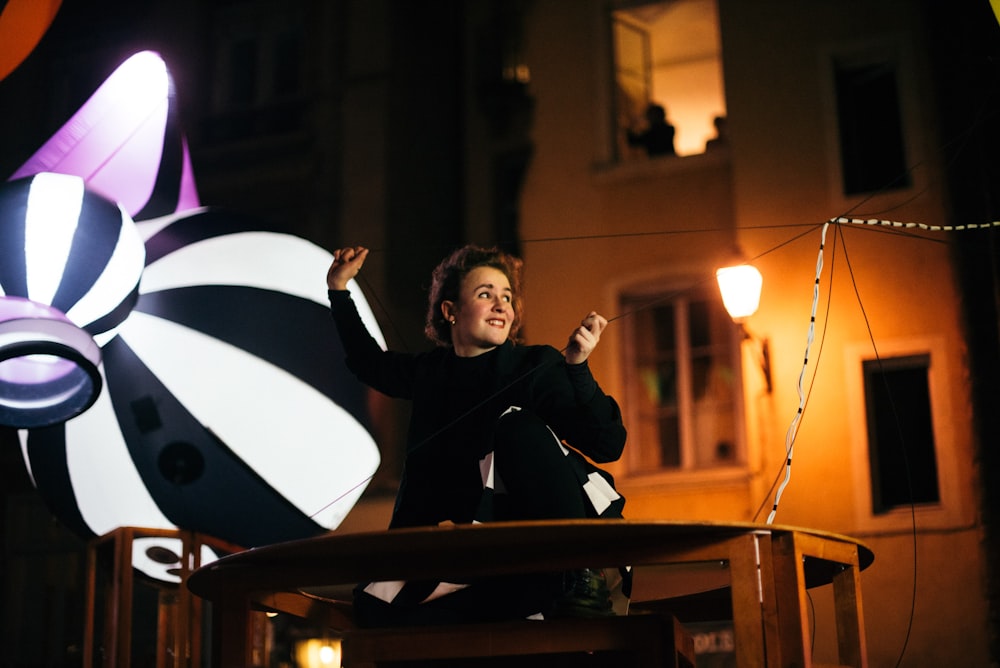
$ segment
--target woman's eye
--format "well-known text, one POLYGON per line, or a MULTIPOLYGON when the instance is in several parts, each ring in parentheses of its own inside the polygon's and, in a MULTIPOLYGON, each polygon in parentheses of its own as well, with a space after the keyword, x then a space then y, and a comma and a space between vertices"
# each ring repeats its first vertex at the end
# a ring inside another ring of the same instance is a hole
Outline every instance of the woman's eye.
POLYGON ((512 297, 510 295, 506 295, 503 297, 503 301, 507 303, 509 303, 512 301, 512 297))

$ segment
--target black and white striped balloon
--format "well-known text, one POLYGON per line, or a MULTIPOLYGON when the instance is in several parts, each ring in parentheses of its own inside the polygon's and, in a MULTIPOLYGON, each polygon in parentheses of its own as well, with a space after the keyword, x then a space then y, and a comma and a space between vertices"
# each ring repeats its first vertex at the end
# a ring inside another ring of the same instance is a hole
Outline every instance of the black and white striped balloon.
MULTIPOLYGON (((331 255, 303 239, 274 230, 247 216, 213 209, 197 209, 135 223, 116 205, 83 189, 77 177, 41 174, 1 186, 0 279, 4 300, 28 300, 64 314, 66 322, 100 344, 98 395, 72 419, 42 424, 19 424, 25 461, 37 488, 55 514, 83 536, 100 536, 120 526, 181 529, 200 532, 246 547, 311 536, 337 526, 359 497, 380 462, 367 415, 368 391, 346 370, 328 309, 324 279, 331 255), (61 198, 75 223, 45 215, 35 220, 29 192, 43 181, 62 187, 61 198)), ((352 285, 373 336, 382 337, 361 293, 352 285)))

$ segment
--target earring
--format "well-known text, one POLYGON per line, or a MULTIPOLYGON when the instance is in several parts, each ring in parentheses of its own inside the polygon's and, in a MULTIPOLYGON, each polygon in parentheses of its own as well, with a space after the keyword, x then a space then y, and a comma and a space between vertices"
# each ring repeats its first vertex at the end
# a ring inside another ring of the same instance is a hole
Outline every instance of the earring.
POLYGON ((456 323, 456 319, 455 318, 451 318, 449 322, 450 322, 451 325, 454 325, 456 323))

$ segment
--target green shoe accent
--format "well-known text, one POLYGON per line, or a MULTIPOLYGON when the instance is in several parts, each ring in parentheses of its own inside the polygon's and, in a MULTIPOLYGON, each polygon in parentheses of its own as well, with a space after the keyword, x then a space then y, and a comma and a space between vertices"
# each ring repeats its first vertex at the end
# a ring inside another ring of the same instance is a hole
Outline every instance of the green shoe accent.
POLYGON ((582 569, 564 572, 561 595, 556 599, 547 617, 570 617, 587 618, 615 616, 604 570, 594 569, 582 569))

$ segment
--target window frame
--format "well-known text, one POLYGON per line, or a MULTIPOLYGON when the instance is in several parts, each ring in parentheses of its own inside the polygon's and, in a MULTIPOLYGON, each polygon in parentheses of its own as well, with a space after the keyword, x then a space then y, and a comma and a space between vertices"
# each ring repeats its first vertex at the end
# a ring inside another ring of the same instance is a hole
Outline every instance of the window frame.
POLYGON ((865 384, 866 418, 870 459, 870 474, 873 514, 880 515, 900 507, 915 505, 938 505, 941 499, 936 449, 934 445, 933 415, 929 384, 931 361, 929 354, 874 358, 862 361, 865 384), (927 433, 923 434, 925 425, 916 422, 918 429, 905 429, 905 423, 916 417, 910 407, 901 404, 899 395, 892 396, 891 391, 913 391, 919 384, 915 382, 902 384, 899 379, 889 380, 885 377, 900 372, 918 372, 921 376, 919 387, 926 391, 926 413, 919 416, 928 418, 927 433), (921 470, 933 474, 933 498, 914 498, 930 491, 929 487, 921 491, 928 483, 921 484, 921 470), (900 465, 904 474, 899 480, 905 484, 901 489, 893 479, 900 471, 900 465), (930 466, 926 468, 920 465, 922 460, 929 460, 930 466), (890 405, 885 407, 881 401, 883 394, 890 405), (883 467, 894 475, 888 476, 882 471, 883 467), (899 441, 900 430, 904 439, 899 441), (885 394, 887 384, 890 394, 885 394))
MULTIPOLYGON (((725 342, 733 372, 732 401, 732 443, 734 451, 732 462, 715 466, 698 466, 693 452, 696 448, 693 433, 692 403, 679 396, 681 467, 642 468, 643 456, 648 447, 659 447, 658 443, 644 444, 641 439, 639 401, 634 400, 633 395, 639 382, 635 379, 639 351, 635 350, 637 318, 629 317, 622 319, 621 345, 623 410, 626 426, 631 426, 629 433, 630 440, 623 461, 623 476, 630 480, 654 483, 666 479, 682 479, 688 482, 718 481, 722 479, 746 477, 750 459, 745 418, 746 414, 743 373, 744 365, 742 339, 738 326, 730 320, 721 302, 721 296, 707 287, 697 288, 681 287, 681 281, 665 281, 661 279, 621 288, 617 292, 618 303, 625 313, 636 301, 649 306, 680 301, 690 304, 693 293, 707 298, 721 313, 727 322, 725 342), (688 458, 685 465, 685 452, 688 458)), ((688 395, 693 394, 690 373, 681 368, 677 370, 682 378, 688 395)), ((686 348, 682 353, 691 360, 691 348, 686 348)), ((676 326, 681 330, 686 319, 685 315, 676 326)), ((686 286, 695 285, 696 281, 689 281, 686 286)))
POLYGON ((304 89, 306 58, 302 50, 308 48, 305 39, 307 32, 306 18, 299 7, 291 6, 276 14, 256 1, 214 9, 211 24, 212 45, 209 51, 218 84, 214 86, 209 96, 203 131, 204 141, 212 146, 246 141, 265 136, 285 135, 300 132, 305 123, 304 89), (238 52, 245 48, 253 61, 252 71, 248 72, 244 95, 240 95, 238 52), (285 49, 291 43, 300 53, 290 55, 285 49))
POLYGON ((641 117, 646 104, 652 97, 652 64, 649 32, 631 22, 615 17, 613 10, 609 15, 609 26, 611 33, 611 57, 613 113, 611 121, 615 139, 612 152, 615 162, 627 162, 630 152, 626 138, 621 129, 629 127, 631 119, 641 117), (638 48, 642 53, 636 57, 640 61, 638 72, 629 77, 639 80, 636 87, 641 88, 641 99, 632 97, 618 83, 626 70, 618 60, 623 48, 618 39, 618 33, 631 32, 635 34, 635 41, 639 43, 638 48))
POLYGON ((907 169, 923 163, 927 158, 924 146, 919 140, 920 132, 924 125, 917 83, 914 78, 916 67, 911 38, 905 33, 890 33, 876 38, 826 45, 818 49, 817 56, 826 148, 829 165, 827 187, 829 195, 829 207, 833 210, 850 210, 863 201, 870 207, 889 198, 894 199, 927 189, 927 170, 910 170, 908 185, 881 191, 870 191, 848 194, 844 192, 845 175, 841 154, 840 119, 837 110, 836 62, 869 63, 892 61, 895 70, 901 130, 902 150, 907 169))
POLYGON ((597 150, 607 169, 644 167, 661 160, 674 161, 678 158, 689 159, 706 155, 706 143, 717 136, 714 118, 727 115, 725 83, 718 0, 703 0, 710 5, 716 33, 715 38, 702 39, 707 34, 700 27, 704 21, 690 21, 691 14, 675 14, 680 26, 687 28, 693 23, 693 34, 706 49, 695 54, 674 54, 674 60, 662 60, 662 44, 687 44, 691 39, 665 39, 660 31, 652 32, 615 16, 616 12, 636 12, 650 16, 676 11, 678 3, 672 0, 610 0, 603 12, 601 34, 606 42, 605 48, 606 58, 600 69, 605 82, 602 86, 604 100, 597 100, 605 111, 602 115, 604 127, 598 134, 602 144, 597 150), (621 98, 617 90, 618 54, 615 32, 615 23, 634 26, 648 35, 651 64, 649 74, 649 102, 655 102, 666 107, 668 122, 678 130, 674 140, 675 155, 651 158, 636 147, 629 147, 624 139, 625 126, 620 122, 621 98), (705 140, 700 149, 692 147, 692 142, 705 140), (701 72, 694 70, 696 62, 702 62, 701 72), (707 66, 711 68, 710 76, 703 70, 707 66))
POLYGON ((899 62, 897 57, 880 51, 876 53, 865 53, 834 56, 831 60, 837 111, 839 156, 842 194, 846 197, 866 196, 876 192, 906 190, 911 186, 911 174, 907 168, 908 156, 905 125, 901 98, 899 62), (868 173, 864 170, 871 163, 875 164, 874 173, 868 173), (884 105, 871 104, 871 97, 884 105), (868 98, 865 104, 860 103, 861 98, 868 98), (872 85, 873 80, 880 83, 876 86, 872 85), (880 118, 891 122, 880 122, 880 118))
POLYGON ((967 494, 963 494, 959 479, 958 462, 971 447, 971 434, 955 422, 960 418, 955 411, 956 398, 952 390, 953 360, 944 336, 930 336, 878 341, 877 357, 870 342, 847 345, 844 350, 846 396, 848 400, 848 414, 854 514, 857 532, 911 531, 914 518, 921 529, 944 529, 962 525, 971 520, 971 508, 967 494), (874 513, 870 463, 870 457, 863 363, 877 358, 886 359, 922 356, 929 356, 928 385, 935 454, 938 474, 938 502, 895 507, 878 513, 874 513))

